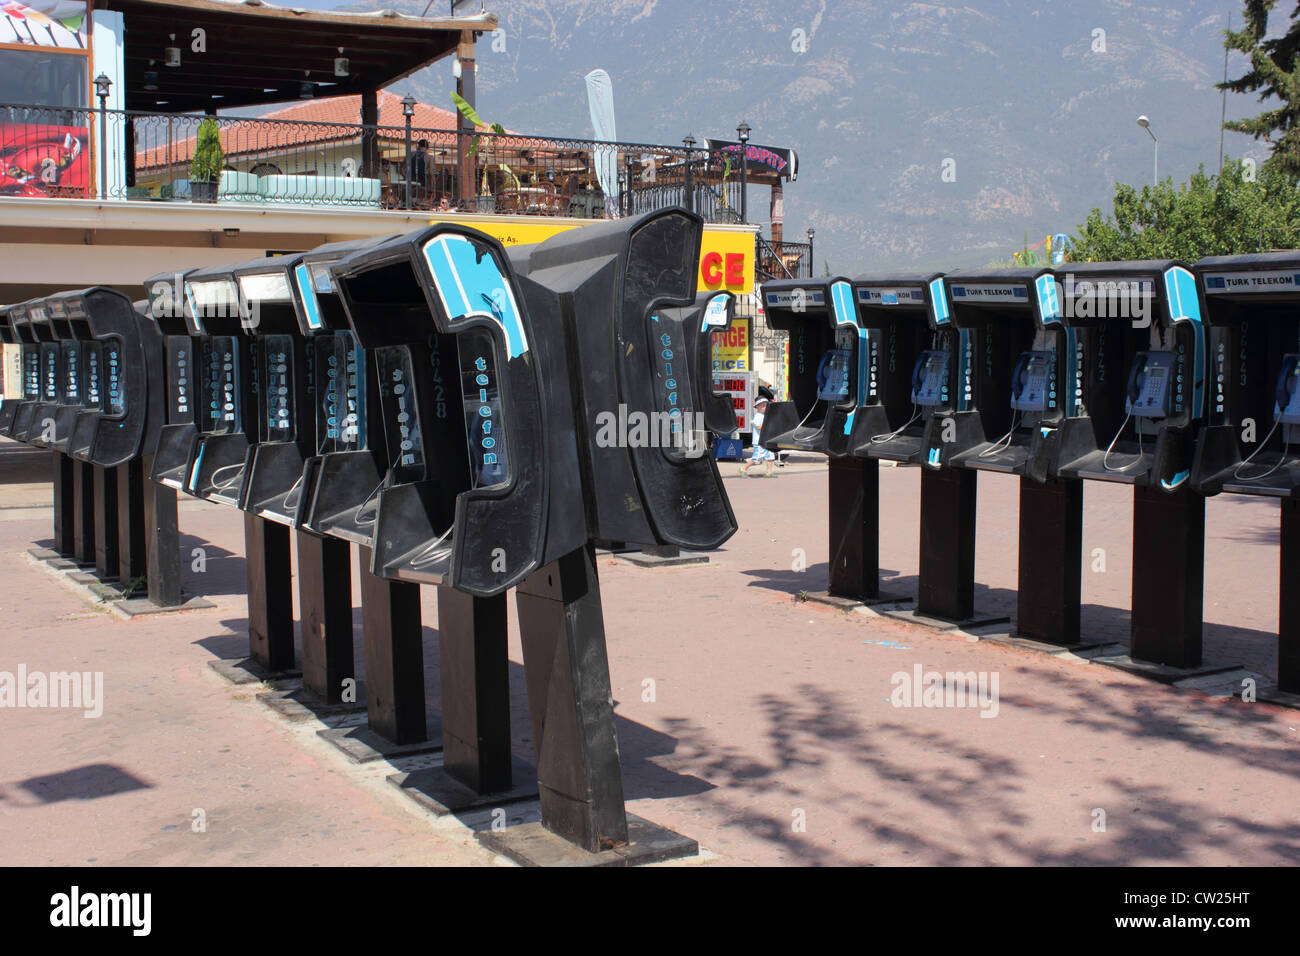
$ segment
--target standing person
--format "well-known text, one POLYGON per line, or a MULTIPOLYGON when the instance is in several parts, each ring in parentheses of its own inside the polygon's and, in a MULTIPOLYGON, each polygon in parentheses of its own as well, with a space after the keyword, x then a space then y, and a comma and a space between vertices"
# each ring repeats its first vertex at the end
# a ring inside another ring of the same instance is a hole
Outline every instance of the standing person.
POLYGON ((419 139, 416 150, 407 157, 406 178, 411 184, 413 201, 419 208, 428 200, 429 186, 429 166, 428 139, 419 139))
POLYGON ((753 432, 753 445, 750 458, 740 466, 739 472, 742 477, 749 477, 749 469, 761 462, 765 468, 764 477, 774 477, 773 464, 775 457, 771 451, 762 447, 759 442, 765 415, 769 402, 767 398, 759 396, 754 403, 754 414, 752 422, 753 432))

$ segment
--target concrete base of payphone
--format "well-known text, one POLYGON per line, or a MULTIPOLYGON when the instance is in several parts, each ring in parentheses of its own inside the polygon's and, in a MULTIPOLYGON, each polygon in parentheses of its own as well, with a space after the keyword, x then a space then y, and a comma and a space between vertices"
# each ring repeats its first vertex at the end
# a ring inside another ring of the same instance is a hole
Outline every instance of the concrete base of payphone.
POLYGON ((973 629, 1008 622, 1008 615, 977 614, 974 605, 974 582, 977 472, 959 469, 922 468, 918 581, 918 595, 915 609, 881 610, 884 615, 938 629, 973 629))
POLYGON ((911 597, 882 592, 879 587, 879 463, 874 460, 851 457, 829 458, 828 483, 828 590, 808 593, 807 600, 847 610, 854 607, 888 604, 904 605, 912 602, 911 597))
POLYGON ((388 780, 423 807, 437 815, 512 802, 538 796, 536 769, 511 754, 507 594, 480 598, 440 584, 437 593, 442 715, 443 765, 390 776, 388 780))
POLYGON ((624 866, 650 863, 699 854, 698 842, 626 813, 594 546, 587 545, 538 570, 517 588, 516 597, 535 750, 542 821, 476 833, 479 842, 523 865, 624 866))

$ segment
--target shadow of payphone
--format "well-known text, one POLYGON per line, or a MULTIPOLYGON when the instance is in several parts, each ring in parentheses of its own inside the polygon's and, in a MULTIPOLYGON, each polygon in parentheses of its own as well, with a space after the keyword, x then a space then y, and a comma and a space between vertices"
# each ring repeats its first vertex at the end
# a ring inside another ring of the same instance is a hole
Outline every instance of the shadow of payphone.
POLYGON ((1059 476, 1134 485, 1133 570, 1131 629, 1131 659, 1184 668, 1201 664, 1204 533, 1204 499, 1189 483, 1196 437, 1206 408, 1206 342, 1199 291, 1193 272, 1176 261, 1131 261, 1110 263, 1071 263, 1059 270, 1065 324, 1076 333, 1075 389, 1082 392, 1081 412, 1066 422, 1057 471, 1059 476))
POLYGON ((1209 359, 1206 423, 1199 433, 1190 481, 1196 490, 1206 495, 1225 493, 1280 498, 1280 562, 1278 676, 1279 690, 1300 695, 1300 252, 1276 252, 1263 254, 1204 258, 1193 266, 1203 292, 1209 359))

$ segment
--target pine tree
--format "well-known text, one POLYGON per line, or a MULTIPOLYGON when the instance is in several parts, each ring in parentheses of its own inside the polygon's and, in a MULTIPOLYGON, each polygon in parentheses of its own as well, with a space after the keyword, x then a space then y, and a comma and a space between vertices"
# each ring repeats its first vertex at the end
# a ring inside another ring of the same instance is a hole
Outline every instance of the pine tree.
POLYGON ((1224 48, 1247 54, 1251 61, 1251 68, 1241 77, 1216 85, 1219 89, 1237 93, 1257 93, 1259 102, 1276 97, 1277 105, 1255 117, 1223 123, 1225 129, 1245 133, 1270 144, 1271 155, 1267 163, 1294 181, 1300 180, 1300 74, 1296 57, 1300 50, 1300 3, 1292 14, 1290 27, 1283 36, 1266 40, 1269 16, 1278 0, 1246 0, 1244 7, 1245 26, 1239 31, 1225 30, 1224 48))

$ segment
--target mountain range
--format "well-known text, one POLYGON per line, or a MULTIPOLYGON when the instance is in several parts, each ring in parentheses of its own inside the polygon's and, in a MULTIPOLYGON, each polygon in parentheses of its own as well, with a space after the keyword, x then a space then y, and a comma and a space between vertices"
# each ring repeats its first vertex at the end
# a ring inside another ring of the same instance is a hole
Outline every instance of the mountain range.
MULTIPOLYGON (((748 120, 755 144, 795 148, 800 159, 798 180, 785 187, 785 237, 802 240, 807 226, 816 227, 816 269, 842 273, 954 268, 1007 260, 1027 240, 1031 246, 1049 233, 1074 233, 1093 206, 1109 208, 1115 182, 1150 183, 1155 143, 1135 119, 1145 113, 1159 142, 1159 175, 1182 181, 1202 163, 1211 171, 1219 166, 1223 28, 1242 17, 1233 1, 1066 0, 880 3, 852 0, 489 0, 502 31, 478 41, 478 110, 484 118, 522 132, 588 138, 591 134, 583 76, 599 66, 612 75, 620 141, 679 144, 684 136, 734 138, 738 122, 748 120)), ((443 61, 395 87, 438 105, 450 105, 451 65, 443 61)), ((1223 146, 1230 157, 1266 158, 1265 146, 1239 134, 1226 133, 1223 146)), ((1253 98, 1236 96, 1227 100, 1228 118, 1261 111, 1253 98)), ((754 188, 749 200, 755 218, 767 218, 767 190, 754 188)), ((428 0, 389 0, 402 12, 421 13, 428 0)), ((1246 59, 1233 53, 1228 70, 1241 73, 1246 59)))

